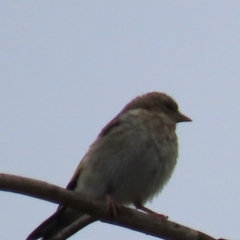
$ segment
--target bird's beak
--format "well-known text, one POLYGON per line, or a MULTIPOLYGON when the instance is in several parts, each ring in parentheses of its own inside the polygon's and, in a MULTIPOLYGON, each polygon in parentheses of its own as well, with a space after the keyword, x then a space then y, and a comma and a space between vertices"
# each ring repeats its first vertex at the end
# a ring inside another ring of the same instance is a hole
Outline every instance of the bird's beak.
POLYGON ((177 117, 177 122, 191 122, 192 120, 188 117, 179 112, 179 113, 177 117))

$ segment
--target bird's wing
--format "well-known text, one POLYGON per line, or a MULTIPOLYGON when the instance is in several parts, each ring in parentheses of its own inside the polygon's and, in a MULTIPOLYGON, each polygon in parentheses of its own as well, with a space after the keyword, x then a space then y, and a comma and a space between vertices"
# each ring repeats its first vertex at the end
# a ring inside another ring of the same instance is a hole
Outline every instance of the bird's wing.
POLYGON ((98 136, 98 138, 101 137, 103 137, 107 135, 112 129, 116 127, 120 124, 120 119, 118 114, 117 116, 110 121, 101 131, 98 136))
MULTIPOLYGON (((60 224, 58 227, 59 221, 65 222, 63 220, 65 212, 65 210, 68 208, 62 205, 59 205, 55 213, 47 219, 39 226, 28 236, 27 240, 37 239, 41 237, 50 236, 61 230, 64 227, 60 224)), ((73 191, 74 191, 75 188, 80 175, 82 170, 84 167, 83 161, 84 157, 83 158, 79 164, 68 184, 66 188, 67 189, 73 191)), ((113 129, 119 125, 120 119, 117 114, 117 116, 108 123, 102 130, 98 135, 98 139, 104 137, 112 131, 112 129, 113 129)), ((90 216, 87 217, 89 217, 89 221, 86 225, 90 223, 95 221, 95 219, 90 216)))
MULTIPOLYGON (((74 191, 75 188, 77 184, 78 179, 81 173, 81 171, 83 167, 83 161, 84 157, 80 162, 78 166, 70 180, 66 187, 66 189, 74 191)), ((119 119, 118 115, 110 121, 102 130, 99 134, 98 137, 99 138, 106 136, 113 128, 119 125, 119 119)), ((56 212, 63 212, 66 207, 59 205, 55 213, 56 215, 60 214, 56 212)))
MULTIPOLYGON (((84 157, 80 162, 72 177, 69 182, 66 188, 66 189, 70 190, 74 190, 76 186, 77 182, 78 179, 81 173, 81 171, 83 167, 83 161, 84 157)), ((98 136, 98 138, 100 138, 104 137, 114 128, 118 126, 120 121, 118 115, 110 121, 101 131, 98 136)))
POLYGON ((74 191, 73 190, 75 189, 77 182, 78 179, 82 168, 82 161, 81 161, 78 166, 69 182, 66 188, 66 189, 74 191))

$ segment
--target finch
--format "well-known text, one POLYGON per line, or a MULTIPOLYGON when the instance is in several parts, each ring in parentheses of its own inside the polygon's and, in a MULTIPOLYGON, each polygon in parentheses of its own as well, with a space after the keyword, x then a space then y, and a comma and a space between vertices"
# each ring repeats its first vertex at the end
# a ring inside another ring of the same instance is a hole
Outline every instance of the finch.
MULTIPOLYGON (((135 98, 126 105, 101 131, 94 142, 90 145, 89 149, 79 164, 70 181, 66 188, 67 189, 83 195, 87 197, 102 201, 106 201, 114 211, 114 206, 123 206, 133 205, 138 209, 150 214, 154 212, 143 206, 147 201, 151 200, 159 194, 172 175, 174 169, 178 158, 178 143, 177 136, 175 132, 177 123, 182 122, 189 122, 192 120, 179 111, 177 103, 171 97, 166 94, 158 92, 150 92, 135 98)), ((44 240, 51 239, 78 219, 90 218, 89 223, 97 220, 83 212, 64 206, 60 205, 54 214, 47 219, 28 236, 26 240, 34 240, 40 238, 44 240)))

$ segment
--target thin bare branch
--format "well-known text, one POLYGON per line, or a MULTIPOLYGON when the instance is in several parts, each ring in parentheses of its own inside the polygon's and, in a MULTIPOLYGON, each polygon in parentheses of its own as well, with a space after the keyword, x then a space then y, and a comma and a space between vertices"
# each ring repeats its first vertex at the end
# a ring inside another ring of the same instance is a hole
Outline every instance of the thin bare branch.
MULTIPOLYGON (((167 240, 217 240, 201 232, 194 230, 171 221, 162 219, 155 216, 143 213, 135 210, 123 207, 121 213, 113 220, 109 213, 108 213, 106 204, 92 199, 88 199, 80 195, 73 192, 48 183, 28 178, 6 174, 0 174, 0 190, 17 193, 60 204, 68 206, 86 213, 103 222, 104 222, 120 226, 160 238, 167 240)), ((76 226, 73 226, 74 233, 77 231, 76 226)), ((68 236, 70 236, 72 232, 68 232, 68 236)))

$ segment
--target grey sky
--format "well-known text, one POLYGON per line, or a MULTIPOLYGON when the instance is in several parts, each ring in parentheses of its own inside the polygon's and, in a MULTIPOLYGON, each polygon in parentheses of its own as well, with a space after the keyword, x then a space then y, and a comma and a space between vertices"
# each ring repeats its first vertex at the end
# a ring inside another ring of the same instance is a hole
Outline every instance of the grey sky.
MULTIPOLYGON (((148 206, 152 209, 168 216, 172 220, 205 232, 213 236, 237 240, 240 235, 240 194, 239 190, 240 174, 240 107, 240 1, 205 0, 149 1, 25 1, 1 0, 0 5, 0 166, 0 171, 43 180, 64 187, 67 183, 88 147, 105 124, 131 99, 137 95, 150 91, 161 91, 169 94, 176 99, 182 112, 192 118, 194 122, 179 124, 178 129, 180 148, 180 155, 177 167, 172 178, 161 194, 148 206)), ((40 223, 55 211, 56 205, 43 201, 10 193, 0 192, 0 240, 23 239, 40 223)), ((70 239, 139 239, 154 239, 151 237, 125 229, 96 222, 75 235, 70 239)))

